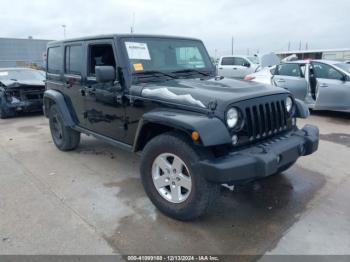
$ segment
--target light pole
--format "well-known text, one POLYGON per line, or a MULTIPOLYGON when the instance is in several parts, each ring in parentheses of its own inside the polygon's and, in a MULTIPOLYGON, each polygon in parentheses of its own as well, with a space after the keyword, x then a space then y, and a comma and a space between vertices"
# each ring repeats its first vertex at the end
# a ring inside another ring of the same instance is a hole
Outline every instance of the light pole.
POLYGON ((63 31, 64 40, 66 37, 66 25, 64 24, 62 25, 63 31))

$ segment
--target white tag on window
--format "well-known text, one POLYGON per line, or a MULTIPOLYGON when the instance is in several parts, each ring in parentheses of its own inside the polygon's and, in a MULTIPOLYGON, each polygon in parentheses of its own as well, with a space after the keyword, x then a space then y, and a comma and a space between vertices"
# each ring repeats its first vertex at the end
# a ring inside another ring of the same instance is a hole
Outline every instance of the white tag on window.
POLYGON ((151 60, 147 44, 145 43, 129 42, 125 42, 126 47, 129 58, 130 59, 147 60, 151 60))
POLYGON ((7 76, 8 74, 8 72, 7 71, 3 71, 1 72, 0 70, 0 76, 7 76))

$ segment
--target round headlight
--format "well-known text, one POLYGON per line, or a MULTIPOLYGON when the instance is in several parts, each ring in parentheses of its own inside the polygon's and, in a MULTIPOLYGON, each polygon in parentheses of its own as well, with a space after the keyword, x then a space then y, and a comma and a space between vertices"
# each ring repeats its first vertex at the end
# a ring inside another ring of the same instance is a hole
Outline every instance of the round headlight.
POLYGON ((285 103, 286 110, 289 114, 291 112, 293 105, 293 101, 291 97, 287 97, 285 103))
POLYGON ((232 108, 227 111, 226 119, 227 123, 227 124, 229 128, 233 128, 237 125, 239 117, 239 116, 238 112, 236 108, 232 108))

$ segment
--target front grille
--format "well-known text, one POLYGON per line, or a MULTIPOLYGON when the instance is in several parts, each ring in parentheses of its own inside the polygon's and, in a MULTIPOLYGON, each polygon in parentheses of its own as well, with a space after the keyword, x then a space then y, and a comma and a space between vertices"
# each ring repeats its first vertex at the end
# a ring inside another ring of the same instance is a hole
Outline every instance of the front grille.
POLYGON ((243 101, 232 105, 233 106, 240 108, 244 120, 241 129, 237 131, 232 130, 232 134, 236 134, 238 137, 238 142, 237 146, 243 145, 249 143, 254 143, 254 142, 269 138, 289 130, 292 128, 292 119, 285 109, 285 100, 288 95, 276 95, 243 101))
POLYGON ((40 86, 23 86, 25 87, 12 88, 7 90, 6 92, 7 96, 11 97, 15 97, 19 99, 24 101, 27 100, 41 100, 43 99, 44 87, 40 86))
POLYGON ((250 140, 260 139, 280 132, 287 129, 287 124, 288 114, 285 109, 285 104, 284 100, 280 101, 277 101, 255 105, 245 108, 246 120, 248 135, 250 140))

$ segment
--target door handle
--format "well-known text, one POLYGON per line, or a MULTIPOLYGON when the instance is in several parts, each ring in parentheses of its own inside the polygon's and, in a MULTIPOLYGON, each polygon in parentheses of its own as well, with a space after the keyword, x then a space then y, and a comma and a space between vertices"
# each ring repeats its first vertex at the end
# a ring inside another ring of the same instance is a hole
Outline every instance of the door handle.
POLYGON ((224 68, 220 67, 218 69, 222 70, 224 68))
POLYGON ((237 68, 233 68, 233 70, 237 70, 237 68))
POLYGON ((320 84, 320 87, 325 88, 329 87, 328 86, 327 84, 320 84))
POLYGON ((279 80, 275 80, 280 83, 285 83, 285 80, 283 79, 277 79, 279 80))

